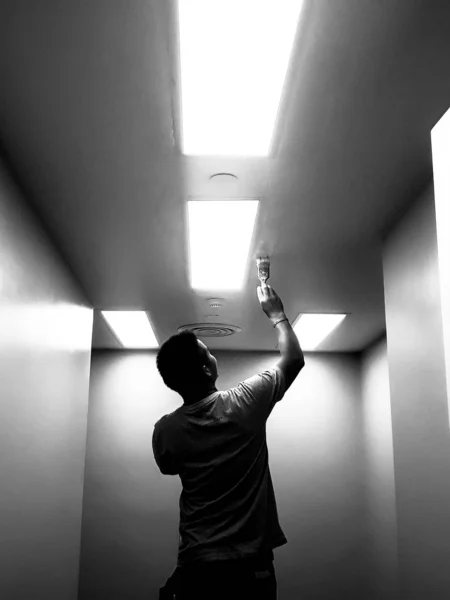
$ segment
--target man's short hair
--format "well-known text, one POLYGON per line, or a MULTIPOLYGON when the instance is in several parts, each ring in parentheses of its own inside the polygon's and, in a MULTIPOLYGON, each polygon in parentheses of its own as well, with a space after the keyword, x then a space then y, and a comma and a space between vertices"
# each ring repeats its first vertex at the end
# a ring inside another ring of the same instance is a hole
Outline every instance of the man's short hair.
POLYGON ((205 354, 203 349, 199 346, 197 338, 193 332, 185 331, 172 336, 164 342, 158 352, 156 361, 158 370, 166 386, 180 394, 199 384, 204 382, 205 378, 204 372, 202 368, 205 363, 205 354))

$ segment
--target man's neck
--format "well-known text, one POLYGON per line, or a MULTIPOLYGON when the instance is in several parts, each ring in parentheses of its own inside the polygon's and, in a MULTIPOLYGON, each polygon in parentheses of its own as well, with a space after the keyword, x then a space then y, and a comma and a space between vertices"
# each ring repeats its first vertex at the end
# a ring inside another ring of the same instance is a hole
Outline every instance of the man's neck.
POLYGON ((193 404, 201 400, 218 391, 214 384, 202 390, 198 390, 183 396, 184 404, 187 405, 193 404))

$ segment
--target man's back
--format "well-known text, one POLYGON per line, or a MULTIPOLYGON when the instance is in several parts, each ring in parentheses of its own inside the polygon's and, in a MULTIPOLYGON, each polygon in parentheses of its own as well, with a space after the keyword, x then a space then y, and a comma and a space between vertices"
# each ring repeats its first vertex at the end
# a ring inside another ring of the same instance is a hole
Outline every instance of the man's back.
POLYGON ((181 407, 156 423, 153 438, 153 447, 156 460, 163 474, 179 474, 183 485, 180 501, 180 516, 178 565, 255 557, 258 553, 286 544, 287 540, 279 524, 275 496, 269 469, 266 436, 266 421, 276 403, 285 393, 284 375, 280 368, 275 367, 239 383, 235 388, 217 392, 193 405, 181 407))

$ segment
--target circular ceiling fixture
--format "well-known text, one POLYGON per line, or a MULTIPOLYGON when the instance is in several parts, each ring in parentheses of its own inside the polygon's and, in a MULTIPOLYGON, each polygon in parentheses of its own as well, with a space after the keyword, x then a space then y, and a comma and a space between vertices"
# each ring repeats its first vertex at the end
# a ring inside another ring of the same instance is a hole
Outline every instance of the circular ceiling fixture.
POLYGON ((231 173, 217 173, 210 176, 209 179, 215 183, 233 183, 237 181, 238 177, 235 175, 231 173))
POLYGON ((243 330, 238 326, 220 323, 195 323, 193 324, 183 325, 178 328, 178 332, 189 331, 200 337, 227 337, 243 330))

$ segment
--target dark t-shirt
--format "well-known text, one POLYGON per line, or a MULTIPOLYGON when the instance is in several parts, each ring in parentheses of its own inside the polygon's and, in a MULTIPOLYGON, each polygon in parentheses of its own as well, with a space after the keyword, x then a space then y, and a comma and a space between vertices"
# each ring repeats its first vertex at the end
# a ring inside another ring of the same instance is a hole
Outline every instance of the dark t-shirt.
POLYGON ((183 488, 180 498, 180 512, 178 566, 201 562, 246 558, 285 544, 287 540, 279 524, 276 502, 269 468, 266 438, 266 422, 277 401, 281 400, 285 392, 284 374, 277 366, 251 377, 229 390, 216 392, 192 405, 183 405, 172 413, 164 416, 154 425, 153 448, 155 459, 162 473, 180 476, 183 488))

